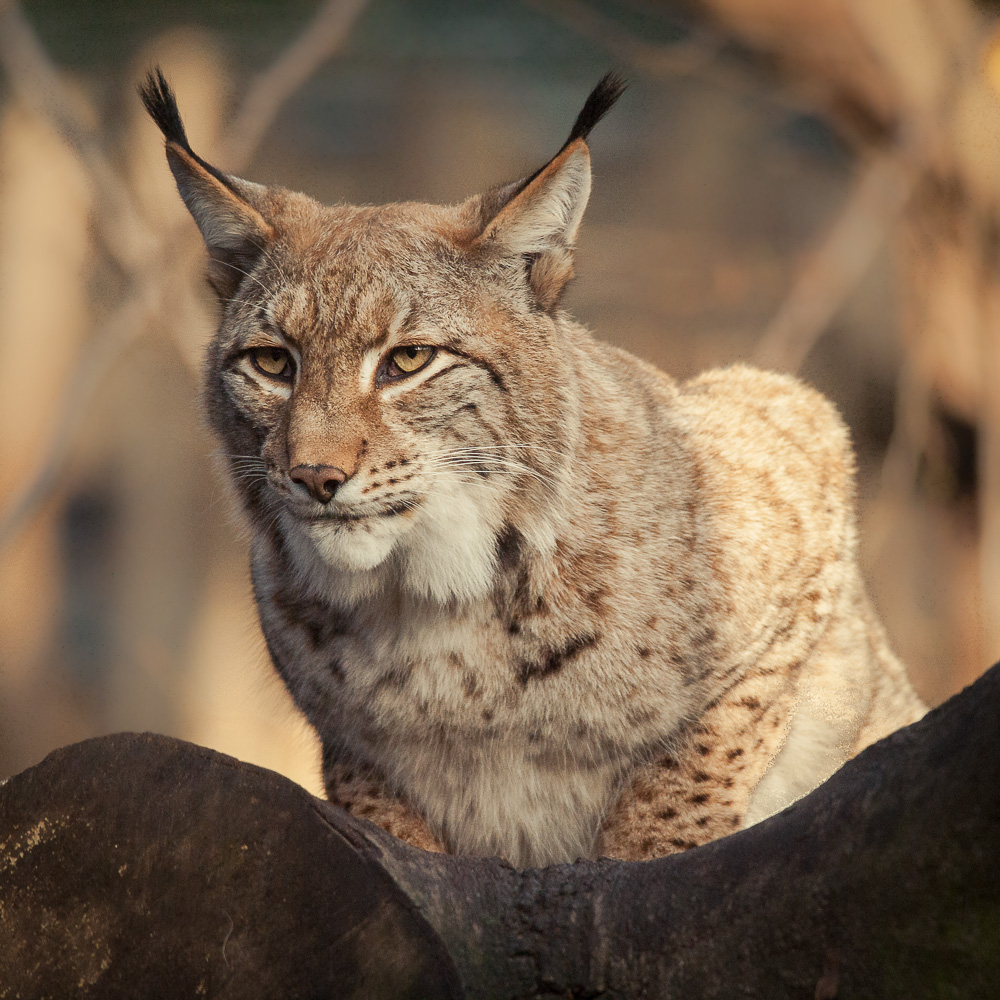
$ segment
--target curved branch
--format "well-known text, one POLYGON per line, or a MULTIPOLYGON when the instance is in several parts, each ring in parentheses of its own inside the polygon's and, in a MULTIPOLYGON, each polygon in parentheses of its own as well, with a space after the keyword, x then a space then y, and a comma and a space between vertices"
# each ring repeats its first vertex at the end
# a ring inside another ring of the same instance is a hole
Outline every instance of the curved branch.
POLYGON ((777 312, 762 333, 754 354, 754 363, 766 368, 796 372, 823 332, 866 274, 877 252, 898 223, 909 201, 914 186, 914 169, 903 159, 886 154, 873 159, 862 171, 853 186, 846 203, 814 251, 806 257, 804 268, 777 312))
POLYGON ((370 0, 327 0, 297 38, 283 50, 271 65, 251 81, 244 98, 220 150, 219 158, 228 168, 235 171, 244 168, 286 102, 309 78, 318 68, 342 47, 370 0))

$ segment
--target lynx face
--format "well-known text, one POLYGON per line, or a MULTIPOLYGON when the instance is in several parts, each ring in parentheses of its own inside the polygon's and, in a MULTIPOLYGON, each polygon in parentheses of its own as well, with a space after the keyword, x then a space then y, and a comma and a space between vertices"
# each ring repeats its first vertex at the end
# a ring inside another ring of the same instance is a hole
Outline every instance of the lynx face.
MULTIPOLYGON (((221 173, 192 152, 164 78, 150 77, 142 97, 165 136, 168 162, 209 250, 210 279, 224 305, 223 322, 210 352, 207 393, 213 424, 225 443, 234 475, 256 528, 283 534, 308 572, 313 558, 347 576, 385 568, 415 594, 439 600, 480 598, 489 590, 499 535, 513 508, 539 515, 528 530, 542 554, 554 544, 544 513, 569 461, 566 442, 578 425, 573 345, 558 317, 558 299, 572 274, 571 249, 591 188, 586 135, 622 92, 623 83, 610 75, 593 91, 560 153, 533 175, 450 207, 403 203, 376 208, 325 207, 300 194, 250 183, 221 173)), ((378 586, 378 572, 361 586, 378 586)))
POLYGON ((440 600, 483 595, 492 576, 496 534, 513 506, 539 504, 560 474, 563 426, 554 413, 567 409, 567 398, 552 398, 570 381, 559 361, 564 348, 549 314, 536 306, 525 261, 493 248, 469 247, 471 205, 448 211, 413 204, 376 209, 326 208, 283 192, 270 195, 267 214, 274 234, 229 303, 208 366, 208 393, 213 421, 227 448, 234 476, 255 523, 275 526, 297 546, 310 546, 336 570, 362 572, 391 561, 411 589, 440 600))

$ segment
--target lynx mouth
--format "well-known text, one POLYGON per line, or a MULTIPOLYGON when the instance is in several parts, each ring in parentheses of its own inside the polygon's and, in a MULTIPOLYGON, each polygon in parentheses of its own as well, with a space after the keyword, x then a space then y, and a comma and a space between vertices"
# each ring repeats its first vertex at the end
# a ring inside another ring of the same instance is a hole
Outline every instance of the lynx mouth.
POLYGON ((364 510, 329 510, 319 514, 307 515, 300 515, 300 519, 312 524, 320 525, 329 524, 351 524, 366 521, 412 514, 422 501, 415 497, 411 499, 386 502, 364 510))

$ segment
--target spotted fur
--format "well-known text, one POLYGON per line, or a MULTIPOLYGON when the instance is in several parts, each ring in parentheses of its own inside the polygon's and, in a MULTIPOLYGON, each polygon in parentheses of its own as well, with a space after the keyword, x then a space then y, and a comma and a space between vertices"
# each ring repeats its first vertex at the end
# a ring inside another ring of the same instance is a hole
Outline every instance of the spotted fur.
POLYGON ((761 818, 809 790, 861 747, 923 712, 872 614, 857 570, 851 450, 843 424, 828 402, 795 380, 738 366, 679 384, 650 365, 593 339, 559 307, 590 186, 588 133, 621 92, 620 80, 602 80, 560 152, 533 175, 455 205, 322 206, 303 195, 226 176, 193 154, 163 77, 148 81, 144 100, 165 134, 168 161, 208 248, 223 315, 206 364, 206 399, 252 529, 252 573, 261 622, 276 669, 322 741, 328 797, 420 846, 471 854, 499 854, 522 866, 601 854, 638 859, 687 849, 761 818), (335 469, 334 499, 322 503, 294 473, 299 469, 335 469), (393 352, 406 345, 435 348, 424 368, 400 374, 393 352), (264 347, 288 363, 271 377, 253 359, 264 347))

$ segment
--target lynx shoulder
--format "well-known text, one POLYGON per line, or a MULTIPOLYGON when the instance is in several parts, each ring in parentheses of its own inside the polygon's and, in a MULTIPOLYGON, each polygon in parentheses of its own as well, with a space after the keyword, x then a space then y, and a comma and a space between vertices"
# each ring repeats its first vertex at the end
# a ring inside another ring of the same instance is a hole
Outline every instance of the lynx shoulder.
POLYGON ((572 248, 590 192, 589 133, 624 88, 611 74, 594 89, 560 151, 538 171, 455 205, 323 206, 302 195, 228 176, 193 153, 166 80, 152 75, 142 90, 146 106, 165 135, 168 164, 206 245, 223 316, 205 365, 205 399, 252 530, 252 572, 260 619, 275 668, 322 741, 324 778, 329 798, 424 848, 504 856, 523 866, 601 854, 642 859, 691 847, 763 818, 812 788, 866 744, 923 713, 870 608, 857 567, 851 446, 831 404, 791 378, 734 366, 679 384, 640 360, 593 340, 559 305, 573 269, 572 248))

